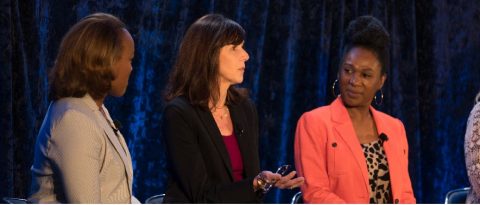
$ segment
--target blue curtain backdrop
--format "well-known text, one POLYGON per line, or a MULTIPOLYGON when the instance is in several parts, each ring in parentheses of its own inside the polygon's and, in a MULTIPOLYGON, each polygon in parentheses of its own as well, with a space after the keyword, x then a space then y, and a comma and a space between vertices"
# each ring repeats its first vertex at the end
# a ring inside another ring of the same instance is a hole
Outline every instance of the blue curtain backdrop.
MULTIPOLYGON (((0 7, 0 117, 0 165, 0 196, 27 197, 30 184, 30 168, 35 139, 47 107, 47 75, 53 63, 61 38, 76 21, 93 12, 99 11, 112 13, 125 21, 136 42, 134 69, 126 95, 121 98, 109 99, 106 103, 113 117, 123 122, 122 129, 131 151, 135 170, 134 193, 141 200, 165 190, 167 176, 161 130, 163 100, 162 93, 180 41, 186 29, 194 20, 207 13, 221 13, 239 22, 247 30, 246 49, 250 54, 243 86, 249 89, 259 111, 261 144, 261 168, 273 170, 280 164, 293 164, 293 139, 297 119, 304 112, 330 103, 333 98, 330 87, 336 77, 343 32, 349 21, 360 15, 370 14, 380 19, 391 34, 391 64, 388 69, 388 77, 384 88, 385 100, 379 109, 402 120, 406 126, 410 148, 410 175, 418 202, 441 203, 448 190, 469 185, 465 169, 463 143, 466 122, 475 95, 480 88, 480 1, 414 0, 385 1, 363 0, 350 1, 292 0, 201 0, 197 1, 133 0, 86 0, 64 1, 42 0, 0 0, 0 7)), ((297 190, 288 191, 273 191, 267 195, 266 203, 286 203, 297 190)))

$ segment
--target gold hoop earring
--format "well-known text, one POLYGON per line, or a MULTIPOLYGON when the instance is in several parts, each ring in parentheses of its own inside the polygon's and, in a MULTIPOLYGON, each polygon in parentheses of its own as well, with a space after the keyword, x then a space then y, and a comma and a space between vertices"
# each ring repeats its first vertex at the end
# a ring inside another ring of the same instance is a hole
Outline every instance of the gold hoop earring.
POLYGON ((374 100, 376 105, 379 106, 383 104, 384 96, 382 89, 380 90, 381 96, 381 100, 379 103, 377 100, 377 96, 375 93, 374 100))
POLYGON ((332 92, 333 96, 337 97, 339 96, 335 94, 335 85, 338 81, 338 79, 336 79, 332 85, 332 92))

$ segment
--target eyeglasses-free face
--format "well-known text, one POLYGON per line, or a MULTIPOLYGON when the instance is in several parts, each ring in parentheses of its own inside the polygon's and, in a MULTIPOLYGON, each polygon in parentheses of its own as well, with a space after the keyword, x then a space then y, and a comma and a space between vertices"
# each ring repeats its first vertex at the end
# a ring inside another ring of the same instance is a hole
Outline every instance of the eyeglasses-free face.
POLYGON ((371 51, 365 48, 359 47, 353 47, 346 55, 340 69, 339 74, 340 92, 343 101, 347 107, 370 106, 376 92, 381 89, 387 76, 381 74, 381 65, 376 55, 371 51))

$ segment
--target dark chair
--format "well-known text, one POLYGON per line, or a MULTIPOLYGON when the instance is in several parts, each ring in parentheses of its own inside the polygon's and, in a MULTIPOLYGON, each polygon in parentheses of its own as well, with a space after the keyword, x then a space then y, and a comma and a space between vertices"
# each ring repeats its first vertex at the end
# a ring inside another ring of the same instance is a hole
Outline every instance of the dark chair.
POLYGON ((30 202, 28 200, 20 198, 7 197, 3 197, 3 199, 4 203, 9 204, 29 204, 30 202))
POLYGON ((290 204, 303 204, 302 192, 298 191, 300 192, 298 192, 293 196, 290 204))
POLYGON ((149 197, 150 198, 146 199, 145 204, 162 204, 163 202, 164 196, 165 198, 165 194, 158 194, 160 195, 156 195, 149 197))
POLYGON ((445 204, 465 204, 467 196, 470 190, 470 187, 465 187, 467 188, 461 188, 452 190, 447 193, 445 200, 445 204))

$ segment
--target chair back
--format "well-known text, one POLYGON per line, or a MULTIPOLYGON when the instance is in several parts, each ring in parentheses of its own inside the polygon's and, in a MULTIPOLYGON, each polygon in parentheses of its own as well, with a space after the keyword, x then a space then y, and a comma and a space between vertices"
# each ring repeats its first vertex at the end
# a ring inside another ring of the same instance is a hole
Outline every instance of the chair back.
POLYGON ((7 197, 3 197, 3 199, 4 203, 9 204, 29 204, 30 202, 28 200, 20 198, 7 197))
POLYGON ((303 204, 302 192, 300 191, 298 192, 293 196, 291 200, 291 204, 303 204))
POLYGON ((467 196, 470 190, 470 187, 464 187, 466 188, 461 188, 452 190, 447 193, 445 200, 445 204, 465 204, 467 196))
POLYGON ((165 198, 165 194, 158 194, 160 195, 156 195, 149 197, 150 198, 146 199, 145 204, 162 204, 163 202, 164 196, 165 198))

